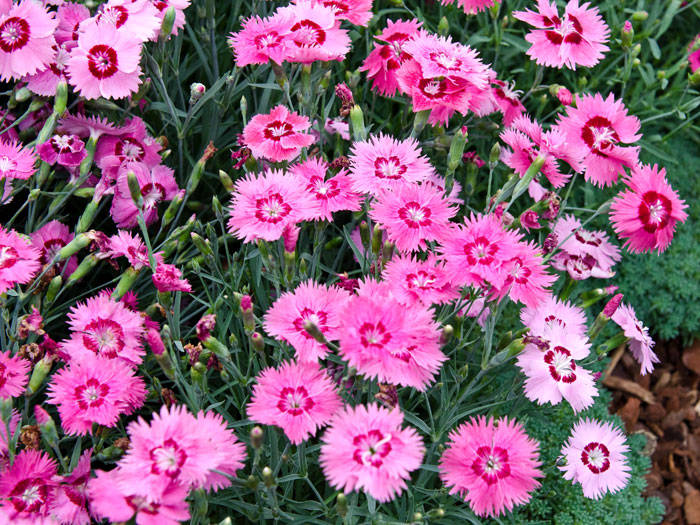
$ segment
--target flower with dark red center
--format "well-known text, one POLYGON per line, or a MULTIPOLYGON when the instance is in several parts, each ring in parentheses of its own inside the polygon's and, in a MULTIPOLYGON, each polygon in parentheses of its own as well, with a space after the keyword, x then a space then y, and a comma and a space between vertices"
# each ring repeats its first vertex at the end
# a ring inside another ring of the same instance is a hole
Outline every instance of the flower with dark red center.
POLYGON ((157 446, 151 449, 149 453, 152 462, 151 469, 152 473, 158 475, 163 474, 171 478, 175 478, 180 474, 181 468, 187 459, 187 452, 181 448, 174 439, 170 438, 165 440, 157 446))
POLYGON ((353 459, 357 462, 363 465, 378 468, 383 464, 382 458, 388 455, 391 451, 391 434, 383 435, 379 430, 373 429, 365 434, 358 434, 353 437, 353 444, 356 447, 353 454, 353 459))
POLYGON ((253 117, 243 130, 243 139, 254 157, 267 159, 275 162, 288 161, 293 159, 300 153, 302 148, 310 146, 314 141, 313 136, 305 132, 310 128, 310 123, 308 118, 289 111, 285 106, 278 105, 267 114, 258 114, 253 117))
POLYGON ((4 292, 18 283, 23 284, 29 282, 40 268, 40 252, 31 245, 28 241, 21 237, 13 230, 6 230, 0 225, 0 294, 4 292))
POLYGON ((57 474, 55 461, 49 458, 46 453, 34 450, 22 450, 17 455, 11 465, 7 466, 0 477, 0 497, 2 501, 0 505, 15 519, 32 521, 36 519, 41 520, 48 515, 51 507, 55 499, 56 475, 57 474))
POLYGON ((280 411, 289 413, 293 416, 298 416, 306 412, 308 412, 314 407, 314 402, 304 386, 297 386, 296 388, 290 387, 286 387, 282 389, 279 395, 279 400, 277 406, 280 411))
POLYGON ((476 458, 471 466, 472 470, 479 476, 489 485, 494 485, 501 479, 507 478, 510 474, 510 468, 507 450, 500 447, 481 446, 476 450, 476 458))

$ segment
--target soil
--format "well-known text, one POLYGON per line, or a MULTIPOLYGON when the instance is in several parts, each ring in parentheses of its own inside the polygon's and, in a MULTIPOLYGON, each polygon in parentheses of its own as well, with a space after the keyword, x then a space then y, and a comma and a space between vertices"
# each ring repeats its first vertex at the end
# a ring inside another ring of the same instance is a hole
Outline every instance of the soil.
POLYGON ((639 365, 622 346, 614 352, 603 383, 614 392, 612 408, 624 421, 628 433, 642 432, 648 437, 648 444, 645 452, 651 454, 652 468, 646 477, 648 485, 645 495, 659 497, 667 507, 663 525, 700 525, 700 401, 698 393, 700 382, 700 340, 685 348, 679 341, 658 342, 655 350, 660 360, 652 374, 644 376, 639 375, 639 365))

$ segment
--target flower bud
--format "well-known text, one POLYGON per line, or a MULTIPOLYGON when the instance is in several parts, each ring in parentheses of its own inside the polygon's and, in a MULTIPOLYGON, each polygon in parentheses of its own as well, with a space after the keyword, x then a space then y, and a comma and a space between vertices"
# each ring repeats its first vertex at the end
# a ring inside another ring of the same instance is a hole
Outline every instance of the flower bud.
POLYGON ((262 469, 262 478, 266 488, 272 488, 275 484, 275 478, 273 473, 270 467, 268 465, 262 469))
POLYGON ((560 87, 557 91, 556 96, 560 103, 564 106, 570 106, 573 101, 573 97, 571 91, 564 87, 560 87))
POLYGON ((621 39, 622 47, 626 49, 630 48, 632 44, 634 36, 634 31, 631 23, 628 19, 624 24, 621 30, 621 39))
POLYGON ((97 265, 98 261, 97 256, 90 254, 83 259, 77 268, 68 278, 66 282, 66 287, 71 286, 77 281, 84 277, 97 265))
POLYGON ((34 366, 27 389, 26 394, 30 396, 39 390, 51 370, 53 362, 53 357, 45 356, 40 360, 34 366))
POLYGON ((348 511, 348 507, 347 498, 344 493, 340 492, 338 495, 336 500, 336 504, 335 508, 338 514, 341 518, 345 518, 348 511))
POLYGON ((63 281, 62 277, 59 275, 53 278, 49 284, 46 292, 45 301, 49 303, 53 302, 56 296, 62 285, 63 281))
POLYGON ((190 89, 190 101, 189 99, 190 104, 193 104, 200 100, 204 95, 206 91, 206 86, 201 83, 196 82, 191 84, 190 89))
POLYGON ((304 321, 303 326, 304 330, 315 340, 320 343, 324 344, 327 342, 325 336, 314 322, 308 319, 304 321))
POLYGON ((489 158, 489 164, 491 165, 495 165, 498 161, 500 157, 500 145, 497 141, 492 147, 490 151, 489 158))
POLYGON ((60 250, 54 260, 55 262, 61 261, 67 259, 82 249, 86 247, 90 244, 91 240, 88 235, 84 233, 80 233, 80 234, 76 236, 67 244, 60 250))
POLYGON ((632 20, 636 21, 637 22, 642 22, 647 20, 649 15, 648 12, 644 11, 635 11, 632 15, 632 20))
POLYGON ((350 120, 353 139, 356 141, 365 141, 367 134, 364 123, 364 119, 362 109, 358 105, 354 105, 350 112, 350 120))
POLYGON ((166 11, 161 24, 160 30, 159 37, 163 40, 167 39, 170 35, 173 29, 176 17, 176 12, 175 8, 171 6, 166 11))
POLYGON ((264 340, 262 336, 259 332, 254 332, 250 337, 251 342, 254 349, 260 354, 264 354, 264 340))
POLYGON ((700 84, 700 69, 697 69, 697 70, 688 76, 689 82, 692 86, 699 86, 700 84))
POLYGON ((259 426, 254 426, 250 433, 250 439, 251 445, 254 449, 259 450, 262 448, 263 443, 264 433, 263 429, 259 426))
POLYGON ((450 325, 448 324, 443 326, 442 332, 440 338, 440 344, 444 346, 445 345, 450 341, 454 333, 454 328, 450 325))
POLYGON ((240 297, 240 308, 245 330, 247 334, 252 334, 255 329, 255 318, 254 316, 252 299, 249 295, 245 294, 240 297))
POLYGON ((34 405, 34 413, 36 422, 39 426, 42 438, 46 444, 50 447, 53 445, 57 445, 58 441, 58 437, 55 424, 48 412, 39 405, 34 405))
POLYGON ((461 162, 467 138, 466 128, 463 130, 458 130, 454 135, 451 142, 448 157, 448 171, 454 171, 459 166, 461 162))
POLYGON ((66 79, 62 79, 58 81, 56 88, 56 92, 54 100, 54 113, 60 116, 66 111, 67 106, 67 102, 68 90, 66 79))
POLYGON ((441 36, 447 36, 449 32, 449 23, 448 19, 444 16, 440 19, 438 26, 438 34, 441 36))
POLYGON ((219 179, 221 183, 227 192, 231 193, 234 189, 234 184, 230 176, 223 170, 219 170, 219 179))
POLYGON ((213 256, 213 252, 209 240, 203 238, 195 232, 191 232, 190 236, 196 248, 205 256, 213 256))
POLYGON ((143 197, 141 192, 141 188, 135 173, 132 171, 127 172, 127 182, 129 190, 132 200, 137 207, 137 208, 141 209, 143 205, 143 197))

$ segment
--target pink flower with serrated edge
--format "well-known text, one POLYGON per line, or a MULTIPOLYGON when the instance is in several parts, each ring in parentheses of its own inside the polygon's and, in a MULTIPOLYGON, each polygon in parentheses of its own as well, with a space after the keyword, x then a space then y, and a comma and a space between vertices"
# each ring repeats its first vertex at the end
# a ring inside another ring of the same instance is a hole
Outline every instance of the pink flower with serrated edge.
POLYGON ((534 242, 519 241, 516 246, 516 254, 509 260, 503 263, 502 270, 506 276, 503 287, 496 287, 494 294, 499 300, 508 295, 513 302, 520 302, 527 306, 536 306, 550 294, 549 287, 556 281, 556 276, 549 274, 544 263, 540 247, 534 242))
POLYGON ((433 254, 429 254, 425 261, 417 260, 411 255, 399 255, 392 258, 386 265, 383 272, 383 278, 389 287, 393 296, 403 305, 410 306, 417 302, 427 306, 449 302, 459 297, 459 291, 447 278, 443 265, 439 263, 433 254))
POLYGON ((525 504, 530 500, 532 492, 540 486, 539 478, 543 477, 538 458, 538 443, 526 434, 521 424, 514 419, 502 418, 496 421, 480 416, 468 420, 450 433, 448 442, 439 464, 440 476, 446 486, 450 488, 450 494, 457 494, 468 503, 473 512, 479 516, 499 516, 519 505, 525 504))
POLYGON ((624 245, 630 252, 637 253, 651 251, 663 252, 671 243, 677 223, 686 221, 687 214, 684 210, 688 206, 679 197, 667 181, 665 169, 656 166, 640 165, 624 181, 627 189, 616 196, 611 206, 610 217, 613 228, 620 239, 626 239, 624 245))
POLYGON ((491 94, 497 108, 503 115, 503 126, 511 126, 516 118, 521 116, 525 112, 525 108, 520 99, 523 91, 516 90, 514 82, 508 83, 495 79, 491 79, 491 94))
POLYGON ((603 52, 609 49, 605 44, 609 36, 609 29, 600 15, 597 7, 589 8, 590 3, 579 4, 579 0, 570 0, 567 4, 564 15, 560 19, 555 2, 547 0, 537 0, 538 12, 529 10, 512 12, 514 17, 536 27, 524 38, 532 44, 527 54, 541 65, 560 68, 565 66, 575 71, 577 65, 591 67, 597 64, 603 57, 603 52))
POLYGON ((544 331, 542 337, 548 344, 548 349, 544 350, 531 343, 526 345, 524 350, 518 355, 517 364, 526 376, 524 390, 527 398, 541 405, 548 402, 555 405, 566 399, 576 413, 591 406, 598 395, 593 374, 575 362, 589 355, 590 345, 586 337, 570 333, 558 325, 553 325, 544 331))
POLYGON ((55 32, 55 37, 57 45, 64 45, 68 51, 77 45, 80 24, 91 16, 90 10, 85 5, 70 2, 66 2, 59 6, 56 13, 58 21, 58 25, 55 32))
POLYGON ((594 231, 583 229, 580 220, 570 214, 560 218, 556 223, 552 231, 558 238, 561 250, 571 255, 583 257, 587 255, 594 258, 596 266, 602 271, 607 273, 612 271, 613 266, 621 259, 620 249, 609 241, 609 236, 604 232, 598 230, 594 231))
POLYGON ((31 366, 31 362, 16 355, 13 356, 9 351, 5 352, 0 352, 0 398, 8 398, 17 397, 24 393, 26 385, 29 380, 28 374, 31 366))
POLYGON ((36 154, 32 148, 25 147, 19 142, 15 140, 10 141, 0 140, 0 179, 4 179, 8 180, 15 179, 25 180, 31 177, 36 171, 35 165, 37 161, 36 154))
POLYGON ((156 271, 153 273, 152 278, 153 283, 157 290, 161 292, 174 292, 172 291, 188 292, 192 292, 192 287, 187 279, 182 278, 182 271, 172 264, 159 263, 156 267, 156 271))
POLYGON ((443 191, 431 184, 423 184, 405 183, 380 192, 372 202, 369 215, 378 227, 386 231, 388 240, 394 243, 399 250, 405 252, 417 251, 426 248, 426 241, 435 241, 441 238, 447 232, 450 219, 456 214, 457 210, 444 195, 443 191))
POLYGON ((40 252, 32 246, 30 242, 13 230, 6 230, 0 226, 0 295, 16 284, 26 284, 31 280, 40 268, 40 252))
POLYGON ((242 67, 252 64, 265 64, 271 61, 277 64, 281 64, 290 58, 295 49, 295 45, 290 36, 292 27, 295 23, 295 17, 289 12, 285 13, 276 12, 272 16, 263 18, 256 16, 250 17, 243 22, 241 30, 230 35, 228 42, 234 53, 236 65, 242 67))
POLYGON ((149 135, 144 121, 140 118, 134 117, 125 121, 124 131, 120 133, 101 137, 97 144, 94 156, 95 162, 102 171, 114 166, 114 174, 123 162, 143 162, 149 169, 161 164, 162 159, 159 153, 164 147, 149 135))
POLYGON ((70 56, 68 49, 63 45, 57 45, 55 57, 48 67, 31 75, 25 76, 22 80, 26 82, 26 87, 35 94, 43 96, 54 96, 56 92, 59 81, 68 81, 65 72, 67 63, 70 56))
POLYGON ((122 414, 130 414, 143 405, 146 395, 146 389, 142 378, 136 375, 135 371, 127 362, 86 353, 78 358, 72 359, 68 366, 53 374, 48 389, 48 398, 47 402, 57 406, 63 429, 68 434, 79 435, 92 434, 94 424, 110 427, 115 427, 122 414))
POLYGON ((227 229, 235 236, 245 242, 253 242, 258 240, 273 241, 280 239, 287 228, 306 220, 311 220, 318 215, 318 204, 313 195, 307 191, 305 182, 297 176, 277 170, 270 170, 260 174, 250 174, 236 181, 227 229))
POLYGON ((91 522, 87 507, 88 498, 87 493, 87 487, 91 472, 91 461, 92 449, 88 449, 81 455, 77 465, 70 473, 62 478, 56 494, 56 499, 53 505, 52 514, 60 523, 69 523, 72 525, 90 525, 91 522))
POLYGON ((371 135, 367 141, 357 142, 353 144, 349 158, 351 164, 350 171, 350 179, 356 192, 376 195, 383 189, 393 188, 408 183, 414 183, 423 181, 434 173, 434 169, 421 151, 416 140, 411 138, 401 141, 395 139, 387 135, 371 135))
POLYGON ((654 370, 654 364, 659 362, 659 358, 652 350, 655 344, 648 332, 648 328, 638 319, 634 310, 630 305, 620 304, 610 318, 622 328, 626 337, 630 338, 629 345, 630 351, 641 367, 640 374, 645 375, 654 370))
POLYGON ((599 499, 608 492, 614 494, 626 486, 630 476, 630 468, 624 454, 629 451, 623 432, 615 427, 609 422, 601 422, 587 418, 579 420, 573 427, 571 435, 562 449, 562 459, 566 460, 565 464, 559 467, 563 472, 563 477, 582 486, 584 496, 588 498, 599 499))
MULTIPOLYGON (((139 270, 149 266, 149 261, 147 248, 138 234, 133 234, 125 230, 119 230, 117 234, 110 237, 109 240, 110 251, 113 258, 122 256, 126 257, 129 263, 134 269, 139 270)), ((154 254, 157 264, 163 264, 163 257, 161 252, 154 254)))
POLYGON ((530 334, 537 336, 542 336, 553 326, 559 326, 569 333, 582 336, 585 335, 587 328, 585 312, 579 307, 568 302, 561 301, 553 295, 551 295, 535 307, 526 307, 521 310, 520 314, 520 318, 523 324, 530 329, 530 334))
MULTIPOLYGON (((494 0, 457 0, 458 6, 462 8, 466 14, 472 15, 482 11, 484 11, 494 5, 494 0)), ((448 5, 453 4, 455 0, 441 0, 442 5, 448 5)))
POLYGON ((42 160, 52 165, 57 163, 62 166, 67 167, 77 167, 87 157, 87 153, 84 142, 76 135, 57 135, 52 136, 49 140, 39 145, 37 150, 42 160))
POLYGON ((111 24, 121 32, 134 36, 144 43, 157 34, 161 25, 161 21, 158 16, 158 11, 150 0, 107 0, 109 1, 99 6, 95 15, 81 23, 79 31, 86 31, 89 25, 99 24, 97 25, 111 24))
POLYGON ((328 177, 328 163, 316 158, 310 158, 303 162, 290 166, 289 173, 298 176, 307 182, 306 188, 314 197, 318 205, 318 213, 314 219, 319 220, 325 220, 330 222, 333 220, 332 213, 339 211, 359 211, 361 207, 361 195, 352 190, 352 184, 346 169, 340 169, 336 175, 328 177))
POLYGON ((617 182, 620 175, 625 175, 624 167, 633 168, 638 164, 639 147, 623 146, 623 144, 631 144, 641 139, 639 118, 629 115, 621 100, 615 100, 613 93, 604 99, 600 94, 577 96, 575 106, 568 106, 566 115, 559 119, 558 126, 565 134, 570 148, 583 158, 582 163, 585 179, 598 187, 611 186, 617 182))
MULTIPOLYGON (((46 224, 34 232, 30 236, 33 244, 41 253, 41 263, 44 265, 51 263, 60 250, 71 241, 73 240, 74 235, 67 226, 55 220, 46 224)), ((77 256, 72 256, 68 260, 58 263, 57 267, 60 272, 66 265, 65 275, 71 275, 78 265, 77 256)))
POLYGON ((419 435, 412 427, 403 427, 404 415, 398 407, 391 410, 372 404, 366 406, 346 407, 344 411, 337 414, 322 439, 320 462, 327 481, 331 486, 347 493, 354 491, 363 491, 382 503, 393 499, 405 490, 411 473, 420 467, 425 452, 425 448, 419 435))
POLYGON ((256 114, 245 127, 243 131, 243 140, 254 157, 270 160, 274 162, 290 161, 300 154, 302 148, 310 146, 314 141, 313 136, 305 132, 311 127, 308 117, 298 115, 296 112, 290 112, 284 105, 278 105, 267 114, 256 114))
POLYGON ((341 313, 351 296, 347 291, 333 286, 329 287, 306 280, 293 291, 283 293, 266 313, 264 319, 264 327, 266 332, 289 343, 295 350, 299 362, 313 362, 323 358, 329 353, 326 345, 315 340, 304 328, 304 323, 311 320, 328 341, 337 340, 342 322, 341 313))
POLYGON ((26 520, 30 523, 45 523, 49 516, 55 498, 57 469, 55 461, 48 456, 45 452, 36 450, 22 450, 17 454, 12 464, 0 474, 0 507, 6 512, 10 519, 7 523, 22 522, 26 520))
POLYGON ((337 385, 325 371, 316 363, 283 362, 278 369, 266 368, 259 375, 247 408, 248 417, 258 423, 279 426, 292 443, 297 445, 313 437, 320 428, 328 424, 332 417, 344 405, 337 391, 337 385))
MULTIPOLYGON (((355 25, 363 26, 367 26, 373 15, 372 10, 373 0, 312 0, 312 4, 321 5, 332 9, 337 20, 346 20, 355 25)), ((293 3, 298 3, 298 0, 293 3)))

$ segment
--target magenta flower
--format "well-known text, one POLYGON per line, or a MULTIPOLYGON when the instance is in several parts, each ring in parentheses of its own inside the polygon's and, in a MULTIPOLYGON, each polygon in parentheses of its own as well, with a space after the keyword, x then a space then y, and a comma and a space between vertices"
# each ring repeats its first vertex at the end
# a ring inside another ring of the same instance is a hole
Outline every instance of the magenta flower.
POLYGON ((185 485, 166 481, 159 498, 155 501, 151 501, 142 494, 142 488, 138 480, 123 475, 119 467, 109 472, 101 471, 96 471, 97 477, 89 480, 88 491, 91 512, 97 517, 114 522, 127 522, 134 516, 136 525, 179 525, 182 521, 190 519, 189 506, 186 500, 190 489, 185 485))
POLYGON ((512 301, 522 303, 528 306, 536 306, 545 299, 551 293, 548 289, 557 278, 548 273, 544 264, 541 251, 538 245, 533 242, 527 243, 523 241, 519 241, 516 246, 516 255, 503 263, 501 270, 505 277, 504 285, 499 287, 494 284, 494 294, 499 300, 508 295, 512 301))
POLYGON ((611 268, 621 259, 620 249, 611 243, 607 234, 602 231, 590 231, 582 228, 580 220, 572 215, 567 215, 560 218, 556 223, 552 231, 557 237, 561 250, 566 254, 584 258, 589 255, 596 261, 591 275, 602 277, 615 275, 611 268))
POLYGON ((103 171, 111 168, 115 176, 119 167, 126 162, 141 162, 151 169, 161 164, 162 159, 159 153, 163 146, 148 134, 144 120, 137 117, 127 120, 121 133, 102 136, 98 142, 94 156, 95 162, 103 171))
POLYGON ((541 405, 548 402, 555 405, 566 399, 576 413, 591 406, 598 394, 592 373, 574 362, 584 358, 589 354, 590 346, 585 336, 573 334, 558 325, 553 325, 543 332, 542 338, 548 344, 548 348, 544 350, 532 342, 526 345, 524 351, 518 355, 517 363, 526 376, 524 388, 526 397, 541 405))
POLYGON ((351 164, 350 175, 354 190, 359 193, 367 193, 375 196, 383 189, 391 189, 407 183, 416 183, 424 180, 433 174, 434 170, 427 158, 423 156, 416 140, 411 138, 399 141, 387 135, 371 135, 367 141, 357 142, 353 144, 349 158, 351 164))
POLYGON ((616 101, 612 93, 605 99, 599 94, 592 95, 576 96, 576 107, 568 106, 566 115, 560 118, 558 125, 565 134, 570 148, 583 158, 582 163, 585 179, 600 187, 614 185, 620 176, 625 174, 624 167, 633 168, 638 164, 639 147, 627 147, 619 144, 631 144, 640 139, 640 122, 635 116, 628 116, 622 101, 616 101))
POLYGON ((610 318, 623 329, 625 336, 629 338, 629 347, 634 358, 638 361, 641 366, 641 375, 645 375, 654 370, 654 364, 659 362, 659 359, 652 349, 655 343, 649 335, 648 330, 637 317, 635 311, 630 305, 620 304, 610 318))
POLYGON ((287 61, 309 64, 318 61, 343 60, 350 49, 350 40, 347 30, 340 29, 340 21, 336 19, 335 10, 312 0, 296 0, 296 3, 277 9, 277 15, 286 17, 290 15, 294 17, 294 22, 291 28, 292 52, 287 61))
POLYGON ((387 284, 367 279, 361 284, 357 295, 349 301, 344 311, 339 342, 339 355, 361 374, 378 381, 412 387, 422 391, 433 381, 446 357, 440 349, 440 328, 433 320, 432 313, 424 306, 416 303, 408 310, 393 297, 387 284))
POLYGON ((401 494, 407 486, 406 482, 410 477, 410 473, 420 467, 426 449, 415 429, 410 427, 402 428, 404 416, 398 407, 391 410, 371 404, 366 406, 347 407, 336 415, 322 439, 321 453, 319 459, 327 481, 332 486, 347 493, 356 490, 365 492, 380 502, 386 502, 401 494))
POLYGON ((692 41, 688 48, 689 52, 688 59, 691 71, 694 72, 700 69, 700 48, 693 50, 695 46, 700 39, 700 35, 698 35, 692 41))
POLYGON ((579 6, 579 0, 569 0, 562 18, 560 18, 555 1, 537 0, 538 12, 529 10, 512 12, 514 17, 537 28, 526 35, 525 39, 533 45, 526 53, 540 65, 560 68, 565 66, 575 71, 577 65, 591 67, 597 64, 603 57, 603 52, 609 49, 605 44, 609 35, 609 29, 600 15, 597 7, 589 8, 590 3, 585 3, 579 6))
POLYGON ((48 11, 46 7, 38 4, 31 0, 22 0, 18 3, 12 3, 8 11, 0 15, 0 79, 4 81, 11 79, 18 79, 26 75, 31 75, 46 68, 53 60, 56 53, 55 48, 54 32, 58 24, 53 12, 48 11))
POLYGON ((58 164, 65 167, 77 167, 87 156, 87 151, 85 151, 85 145, 81 139, 76 135, 54 135, 47 141, 37 147, 37 150, 41 159, 49 164, 58 164))
POLYGON ((541 485, 536 479, 543 477, 538 459, 538 443, 527 435, 519 422, 503 418, 496 421, 481 416, 468 420, 450 433, 450 439, 440 460, 440 476, 446 486, 450 487, 450 494, 457 494, 467 502, 474 513, 480 516, 499 516, 519 505, 527 503, 531 497, 531 493, 541 485))
POLYGON ((260 159, 267 159, 274 162, 289 161, 298 156, 302 148, 310 146, 314 141, 312 135, 303 132, 309 129, 310 123, 307 117, 299 115, 295 112, 290 112, 284 105, 278 105, 267 114, 256 114, 245 127, 243 131, 243 140, 250 149, 253 156, 260 159))
POLYGON ((0 140, 0 180, 5 179, 5 180, 18 179, 25 180, 29 178, 36 172, 35 165, 37 160, 35 152, 31 148, 25 147, 15 140, 10 141, 0 140))
POLYGON ((274 241, 281 238, 286 228, 318 215, 318 205, 314 196, 307 191, 305 182, 298 177, 278 170, 269 170, 262 174, 250 174, 236 182, 228 224, 229 231, 245 242, 251 242, 259 240, 274 241))
POLYGON ((383 277, 389 288, 391 293, 400 304, 411 307, 417 301, 428 307, 434 304, 442 304, 453 300, 459 297, 459 291, 447 278, 443 265, 437 261, 433 254, 429 254, 426 261, 416 260, 414 256, 404 255, 394 256, 385 267, 383 277))
POLYGON ((76 466, 71 473, 63 477, 57 491, 56 498, 53 505, 52 514, 61 523, 80 525, 91 525, 90 516, 87 509, 87 484, 90 479, 91 469, 91 461, 92 449, 88 449, 81 456, 76 466))
POLYGON ((9 398, 16 397, 24 393, 26 385, 29 379, 28 374, 32 364, 27 360, 15 355, 11 355, 10 351, 0 352, 0 398, 9 398))
POLYGON ((55 461, 49 458, 45 452, 34 450, 22 450, 17 455, 11 465, 0 474, 0 506, 11 518, 8 523, 22 522, 24 520, 33 523, 37 520, 41 522, 48 518, 55 496, 57 467, 55 461))
POLYGON ((13 230, 6 230, 0 225, 0 295, 18 283, 23 284, 28 283, 34 276, 40 268, 40 252, 32 246, 30 242, 13 230))
POLYGON ((98 356, 113 360, 123 361, 132 367, 141 364, 145 351, 143 347, 144 321, 140 314, 131 310, 121 302, 113 300, 107 290, 99 294, 73 306, 68 314, 68 323, 71 329, 71 337, 61 342, 61 347, 68 355, 70 360, 79 360, 86 356, 98 356))
POLYGON ((283 362, 277 370, 270 367, 261 371, 253 388, 253 393, 247 408, 248 417, 257 423, 279 426, 291 442, 297 445, 316 435, 317 430, 328 424, 334 414, 342 408, 343 403, 336 390, 337 385, 328 374, 315 363, 283 362))
POLYGON ((508 83, 495 79, 491 79, 491 93, 497 109, 503 114, 503 125, 507 127, 512 125, 514 120, 519 117, 525 112, 525 108, 520 99, 520 95, 522 95, 522 91, 514 89, 514 82, 507 84, 508 83))
POLYGON ((159 414, 154 412, 152 421, 148 424, 141 418, 129 424, 128 429, 131 446, 119 463, 121 470, 118 488, 126 493, 135 489, 149 502, 156 503, 166 495, 171 483, 181 484, 187 487, 200 488, 217 488, 230 485, 230 481, 215 470, 231 474, 242 467, 245 456, 245 449, 218 414, 207 415, 200 413, 196 418, 183 406, 163 407, 159 414))
POLYGON ((584 496, 588 498, 599 499, 607 492, 615 493, 625 487, 629 478, 630 468, 627 463, 625 453, 629 450, 623 433, 609 422, 604 423, 586 418, 578 421, 573 427, 571 436, 562 449, 562 458, 566 460, 566 465, 558 467, 564 472, 563 477, 582 486, 584 496))
MULTIPOLYGON (((373 0, 312 0, 312 4, 326 6, 332 9, 337 20, 346 20, 355 25, 363 26, 367 26, 373 15, 372 10, 373 0)), ((294 0, 294 3, 299 3, 300 0, 294 0)))
POLYGON ((237 67, 242 67, 252 64, 265 64, 271 61, 277 64, 281 64, 285 61, 289 60, 296 47, 290 36, 292 27, 295 23, 295 18, 290 12, 284 13, 277 12, 271 16, 264 18, 253 16, 245 20, 240 31, 230 35, 228 42, 234 53, 237 67))
POLYGON ((327 340, 337 340, 342 322, 341 315, 350 296, 345 290, 333 286, 329 287, 310 281, 303 282, 292 292, 285 292, 279 297, 265 315, 264 320, 264 328, 267 333, 289 343, 295 350, 297 359, 301 362, 314 362, 325 357, 329 353, 326 345, 317 341, 303 328, 306 321, 311 321, 327 340))
POLYGON ((414 20, 399 20, 395 21, 387 20, 387 25, 375 39, 386 44, 375 43, 373 49, 358 70, 367 72, 367 78, 372 80, 372 89, 385 96, 393 96, 399 86, 396 77, 396 73, 402 63, 411 57, 401 49, 403 44, 418 33, 421 22, 414 20))
POLYGON ((0 464, 4 470, 7 466, 8 445, 15 433, 17 426, 22 419, 20 414, 14 409, 12 409, 8 424, 0 424, 0 464), (8 426, 9 428, 9 438, 8 435, 8 426))
POLYGON ((579 307, 568 302, 561 301, 552 294, 535 307, 526 307, 521 310, 520 314, 520 318, 523 324, 530 329, 530 335, 543 337, 553 326, 559 326, 569 334, 580 336, 584 336, 587 330, 585 312, 579 307))
POLYGON ((101 97, 119 99, 124 98, 136 92, 141 82, 140 77, 141 73, 140 64, 142 42, 137 36, 117 29, 114 24, 106 22, 95 24, 86 24, 83 30, 79 33, 77 46, 71 50, 71 56, 67 63, 67 71, 72 85, 84 98, 93 99, 101 97))
POLYGON ((68 114, 59 120, 58 132, 65 134, 75 134, 82 138, 91 138, 95 140, 99 139, 102 135, 118 135, 124 132, 122 128, 119 128, 105 118, 92 115, 88 116, 81 114, 72 115, 68 114))
MULTIPOLYGON (((125 230, 119 230, 117 234, 109 237, 109 246, 112 259, 121 256, 126 257, 129 263, 134 269, 139 270, 149 266, 149 261, 147 248, 138 234, 133 234, 125 230)), ((158 265, 163 264, 163 257, 161 252, 154 254, 158 265)))
POLYGON ((538 156, 544 157, 545 161, 541 171, 555 188, 563 187, 571 178, 571 174, 561 173, 558 160, 562 160, 567 163, 576 171, 581 171, 581 164, 582 156, 579 151, 571 147, 566 141, 566 137, 562 130, 556 126, 545 132, 536 120, 531 120, 529 116, 525 115, 516 118, 512 123, 512 127, 508 128, 501 133, 500 137, 512 150, 503 149, 501 155, 501 160, 522 177, 533 162, 538 156))
POLYGON ((102 25, 111 24, 122 33, 134 36, 144 43, 158 35, 161 24, 158 11, 151 0, 110 0, 104 4, 100 5, 95 15, 80 26, 81 31, 86 31, 89 25, 102 25))
POLYGON ((307 182, 306 190, 312 193, 318 204, 318 214, 313 218, 332 222, 332 212, 343 211, 361 211, 361 196, 352 190, 351 183, 347 170, 343 168, 336 175, 326 178, 329 167, 327 163, 317 158, 310 158, 303 162, 290 166, 289 173, 298 176, 307 182))
POLYGON ((656 250, 660 254, 671 243, 677 222, 685 222, 687 215, 684 210, 687 206, 666 180, 664 167, 660 169, 655 165, 640 165, 624 181, 628 189, 617 196, 611 205, 610 220, 619 238, 626 239, 624 245, 630 251, 636 253, 656 250))
POLYGON ((175 291, 188 292, 188 293, 192 291, 191 285, 187 280, 182 278, 182 272, 176 266, 169 264, 159 263, 156 268, 155 272, 152 276, 153 285, 161 292, 170 292, 175 291))
POLYGON ((89 9, 85 5, 70 2, 66 2, 59 5, 56 13, 58 21, 58 25, 54 34, 57 45, 65 45, 68 51, 77 45, 78 36, 81 22, 91 17, 89 9))
POLYGON ((115 427, 122 414, 130 414, 143 405, 146 395, 146 390, 143 380, 128 363, 120 360, 86 354, 77 360, 71 360, 68 366, 53 374, 48 390, 48 403, 57 405, 62 427, 67 434, 92 434, 94 424, 110 427, 115 427))
MULTIPOLYGON (((494 5, 494 0, 457 0, 458 6, 462 8, 466 14, 472 14, 472 15, 485 10, 494 5)), ((455 0, 441 0, 442 5, 446 5, 453 4, 455 0)))
POLYGON ((386 230, 388 240, 395 243, 397 248, 403 252, 408 252, 426 249, 426 241, 434 241, 445 235, 448 230, 449 220, 455 215, 457 210, 444 196, 444 192, 432 184, 421 185, 412 183, 405 183, 400 185, 396 185, 391 189, 380 192, 372 203, 369 215, 378 227, 386 230))

